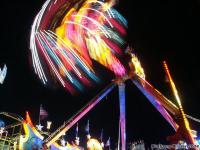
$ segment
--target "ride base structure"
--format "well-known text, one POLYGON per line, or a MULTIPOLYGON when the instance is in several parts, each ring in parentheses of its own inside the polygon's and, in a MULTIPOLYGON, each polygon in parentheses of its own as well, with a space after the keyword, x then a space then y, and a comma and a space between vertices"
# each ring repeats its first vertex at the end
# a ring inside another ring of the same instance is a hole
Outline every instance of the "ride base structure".
MULTIPOLYGON (((108 95, 115 87, 118 87, 120 110, 119 108, 120 113, 119 120, 120 138, 119 145, 118 149, 123 150, 129 149, 126 146, 126 106, 125 85, 127 80, 131 80, 132 82, 146 97, 171 126, 174 129, 175 133, 173 136, 169 136, 167 139, 170 143, 175 144, 181 141, 183 141, 188 144, 197 144, 197 141, 194 136, 190 127, 189 122, 187 118, 191 118, 191 116, 185 114, 182 106, 174 83, 171 76, 168 68, 166 62, 164 64, 166 73, 169 79, 171 87, 177 101, 178 107, 173 103, 144 79, 144 76, 139 73, 136 68, 126 76, 122 78, 113 80, 109 85, 98 94, 86 105, 77 113, 52 133, 47 135, 43 135, 33 124, 30 117, 28 112, 26 112, 26 119, 23 118, 11 113, 1 112, 0 115, 8 117, 15 120, 16 122, 10 125, 0 128, 0 149, 5 150, 28 150, 37 149, 64 150, 79 150, 84 149, 77 143, 69 144, 69 143, 62 145, 59 144, 58 140, 71 128, 82 118, 108 95)), ((104 146, 96 139, 89 137, 87 144, 87 149, 92 150, 103 150, 104 146)))

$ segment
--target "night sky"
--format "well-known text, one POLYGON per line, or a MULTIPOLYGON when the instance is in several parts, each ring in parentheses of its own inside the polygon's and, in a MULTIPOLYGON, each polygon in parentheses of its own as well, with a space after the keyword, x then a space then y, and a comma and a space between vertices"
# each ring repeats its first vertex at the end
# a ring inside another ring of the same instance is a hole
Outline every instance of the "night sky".
MULTIPOLYGON (((167 60, 172 75, 180 94, 185 112, 195 117, 200 118, 199 103, 200 80, 199 63, 199 52, 200 48, 199 43, 200 38, 199 33, 198 15, 200 8, 200 4, 199 0, 188 1, 164 0, 142 1, 144 0, 122 0, 116 8, 122 13, 129 23, 128 36, 129 43, 134 47, 135 51, 141 62, 146 74, 146 79, 167 97, 173 100, 174 98, 168 84, 165 79, 165 76, 162 65, 162 60, 167 60)), ((24 117, 26 109, 30 112, 33 122, 37 124, 40 103, 42 104, 49 114, 48 120, 53 120, 52 131, 60 125, 67 120, 81 108, 110 82, 114 76, 107 70, 101 66, 97 65, 102 82, 91 88, 86 89, 84 93, 80 93, 78 96, 73 96, 61 88, 50 88, 43 86, 34 73, 30 61, 29 38, 31 25, 36 14, 39 10, 44 2, 43 0, 29 0, 25 1, 5 1, 1 2, 1 28, 0 67, 7 63, 8 70, 8 74, 3 85, 0 85, 0 111, 3 111, 16 113, 24 117)), ((169 125, 150 103, 130 81, 126 81, 127 123, 127 141, 143 140, 148 143, 164 143, 166 136, 173 134, 173 130, 169 125)), ((117 141, 118 127, 118 117, 119 113, 118 104, 118 92, 116 88, 111 94, 79 122, 82 134, 88 118, 91 124, 91 135, 99 136, 102 128, 104 129, 105 140, 110 136, 113 145, 117 141)), ((192 121, 191 126, 198 131, 200 126, 192 121)), ((74 127, 66 136, 70 138, 74 136, 74 127)))

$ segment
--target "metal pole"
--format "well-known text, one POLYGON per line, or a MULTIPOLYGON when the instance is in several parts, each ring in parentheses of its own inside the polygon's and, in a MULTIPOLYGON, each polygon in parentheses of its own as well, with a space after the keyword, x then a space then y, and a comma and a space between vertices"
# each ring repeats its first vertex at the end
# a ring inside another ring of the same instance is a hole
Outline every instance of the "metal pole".
POLYGON ((124 83, 120 83, 118 84, 119 92, 119 96, 120 112, 120 119, 121 135, 121 147, 122 145, 121 149, 123 150, 126 150, 126 114, 125 99, 125 85, 124 83))
POLYGON ((171 116, 165 109, 167 104, 165 104, 165 101, 164 96, 163 96, 155 89, 149 84, 148 83, 148 82, 144 80, 140 80, 143 82, 141 83, 136 79, 132 79, 133 84, 140 90, 151 103, 161 114, 166 120, 171 125, 175 131, 178 129, 178 126, 174 120, 171 116), (163 104, 164 102, 164 106, 163 104))
POLYGON ((103 90, 95 97, 84 107, 76 114, 65 123, 59 128, 51 135, 45 140, 46 146, 48 147, 52 144, 58 139, 67 131, 75 124, 84 116, 92 109, 106 96, 111 92, 116 85, 115 83, 111 83, 110 85, 103 90))

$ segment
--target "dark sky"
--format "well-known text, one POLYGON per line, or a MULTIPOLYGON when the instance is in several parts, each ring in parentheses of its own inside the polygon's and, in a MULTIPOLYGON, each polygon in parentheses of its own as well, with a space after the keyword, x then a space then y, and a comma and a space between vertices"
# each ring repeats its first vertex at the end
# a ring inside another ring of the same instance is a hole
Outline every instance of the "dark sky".
MULTIPOLYGON (((198 20, 199 20, 198 12, 200 8, 200 4, 199 0, 188 1, 164 0, 142 1, 144 0, 121 0, 117 8, 127 19, 129 23, 128 36, 129 41, 134 48, 145 70, 147 80, 169 98, 174 99, 168 84, 165 81, 165 77, 162 65, 162 60, 167 60, 173 77, 179 91, 185 111, 195 117, 200 118, 199 104, 200 104, 198 95, 200 82, 199 61, 199 28, 198 20)), ((61 88, 55 89, 51 89, 43 86, 34 73, 30 63, 29 38, 32 21, 44 2, 43 0, 29 0, 25 1, 1 1, 1 37, 0 66, 6 63, 8 67, 8 74, 4 84, 0 86, 0 111, 4 111, 13 112, 24 116, 27 109, 36 124, 41 103, 49 113, 49 120, 53 120, 53 128, 55 129, 76 112, 111 81, 112 75, 102 67, 99 72, 108 73, 107 79, 102 76, 102 83, 76 96, 72 96, 61 88)), ((142 94, 129 82, 127 82, 126 90, 127 104, 127 135, 128 141, 133 141, 142 139, 149 143, 157 143, 165 141, 165 137, 173 133, 173 130, 142 94)), ((105 139, 109 136, 116 142, 118 129, 118 93, 116 88, 106 99, 80 121, 80 125, 83 131, 86 120, 90 118, 91 126, 91 135, 99 135, 101 128, 104 128, 105 139)), ((191 122, 193 127, 197 130, 200 129, 200 125, 191 122)))

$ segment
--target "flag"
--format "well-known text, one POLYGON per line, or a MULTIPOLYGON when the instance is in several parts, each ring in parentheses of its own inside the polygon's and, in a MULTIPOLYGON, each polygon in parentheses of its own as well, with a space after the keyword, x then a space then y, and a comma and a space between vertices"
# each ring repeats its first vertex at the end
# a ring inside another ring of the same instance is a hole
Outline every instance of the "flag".
POLYGON ((76 137, 78 137, 78 124, 77 122, 76 131, 76 137))
POLYGON ((46 110, 41 106, 43 105, 40 106, 40 110, 39 117, 40 115, 40 120, 42 120, 48 116, 48 114, 46 110))
POLYGON ((110 146, 110 136, 107 141, 105 146, 110 146))
POLYGON ((77 122, 76 131, 75 144, 78 146, 80 142, 78 135, 78 129, 79 131, 78 124, 77 122))
POLYGON ((89 126, 89 119, 85 128, 86 133, 89 134, 89 129, 90 131, 89 126))
POLYGON ((101 143, 103 140, 103 128, 101 131, 100 138, 101 143))

